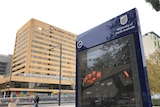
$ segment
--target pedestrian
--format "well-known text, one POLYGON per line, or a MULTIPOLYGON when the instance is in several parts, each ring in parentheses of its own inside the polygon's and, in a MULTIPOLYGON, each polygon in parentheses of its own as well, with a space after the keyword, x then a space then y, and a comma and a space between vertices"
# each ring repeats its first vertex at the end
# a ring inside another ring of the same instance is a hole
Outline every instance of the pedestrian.
POLYGON ((38 107, 39 99, 38 95, 36 95, 34 101, 34 107, 38 107))

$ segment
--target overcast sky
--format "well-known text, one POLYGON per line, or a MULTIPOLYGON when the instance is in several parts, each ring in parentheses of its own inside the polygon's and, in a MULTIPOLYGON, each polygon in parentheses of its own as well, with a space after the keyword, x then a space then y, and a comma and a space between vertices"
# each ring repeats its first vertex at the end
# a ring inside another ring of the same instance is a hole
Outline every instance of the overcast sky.
POLYGON ((14 46, 16 35, 17 30, 21 28, 24 24, 32 18, 34 18, 52 25, 58 27, 76 34, 80 34, 92 28, 125 12, 133 8, 137 8, 138 10, 140 20, 141 28, 142 35, 143 35, 153 30, 156 34, 160 35, 160 12, 156 12, 151 6, 150 4, 145 2, 145 0, 0 0, 0 50, 0 54, 6 54, 4 55, 13 54, 14 46))

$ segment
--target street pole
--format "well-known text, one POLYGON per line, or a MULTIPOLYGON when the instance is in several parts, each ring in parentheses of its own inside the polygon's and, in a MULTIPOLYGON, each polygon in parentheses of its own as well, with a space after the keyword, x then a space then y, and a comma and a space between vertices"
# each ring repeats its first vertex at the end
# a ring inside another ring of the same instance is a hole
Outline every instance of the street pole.
POLYGON ((61 62, 62 58, 62 44, 60 44, 60 65, 59 78, 59 100, 58 104, 60 107, 61 103, 61 66, 62 60, 61 62))
POLYGON ((60 62, 59 69, 60 67, 59 72, 59 94, 58 98, 59 96, 58 103, 59 107, 61 104, 61 72, 62 58, 62 44, 60 42, 57 46, 50 48, 53 49, 57 47, 59 47, 60 51, 60 54, 59 52, 60 55, 59 56, 60 60, 59 58, 60 62))

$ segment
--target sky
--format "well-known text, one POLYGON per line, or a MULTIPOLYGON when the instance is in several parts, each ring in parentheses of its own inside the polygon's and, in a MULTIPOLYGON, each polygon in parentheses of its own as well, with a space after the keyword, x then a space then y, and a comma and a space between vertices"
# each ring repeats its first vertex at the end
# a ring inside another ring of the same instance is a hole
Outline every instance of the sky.
POLYGON ((42 21, 49 24, 63 29, 78 35, 88 30, 121 14, 134 8, 137 8, 139 15, 140 22, 141 26, 141 31, 142 35, 152 31, 156 33, 158 35, 160 35, 160 12, 156 12, 149 3, 146 3, 145 0, 0 0, 0 54, 4 55, 13 54, 14 46, 15 43, 16 33, 20 28, 32 18, 42 21))

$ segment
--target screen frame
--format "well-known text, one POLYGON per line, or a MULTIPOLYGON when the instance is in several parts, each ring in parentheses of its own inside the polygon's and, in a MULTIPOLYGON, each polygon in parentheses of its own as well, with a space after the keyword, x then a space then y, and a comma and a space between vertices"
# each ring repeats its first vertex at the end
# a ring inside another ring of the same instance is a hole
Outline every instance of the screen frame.
MULTIPOLYGON (((76 54, 77 52, 76 59, 76 84, 78 84, 78 56, 77 56, 79 52, 83 51, 92 47, 95 46, 102 44, 102 43, 110 41, 115 39, 120 38, 126 35, 132 34, 134 35, 134 39, 136 51, 137 65, 139 73, 139 80, 141 91, 142 100, 143 104, 143 107, 150 107, 152 106, 150 92, 148 80, 148 78, 145 60, 143 47, 141 31, 140 30, 140 26, 137 9, 135 8, 114 18, 85 32, 77 36, 76 45, 76 54), (127 24, 130 28, 131 27, 130 25, 135 26, 131 28, 133 29, 128 29, 124 31, 122 31, 124 26, 121 22, 120 24, 120 18, 126 15, 127 15, 127 24)), ((80 100, 78 97, 79 92, 78 87, 78 85, 76 85, 76 107, 78 107, 78 100, 80 100)))

